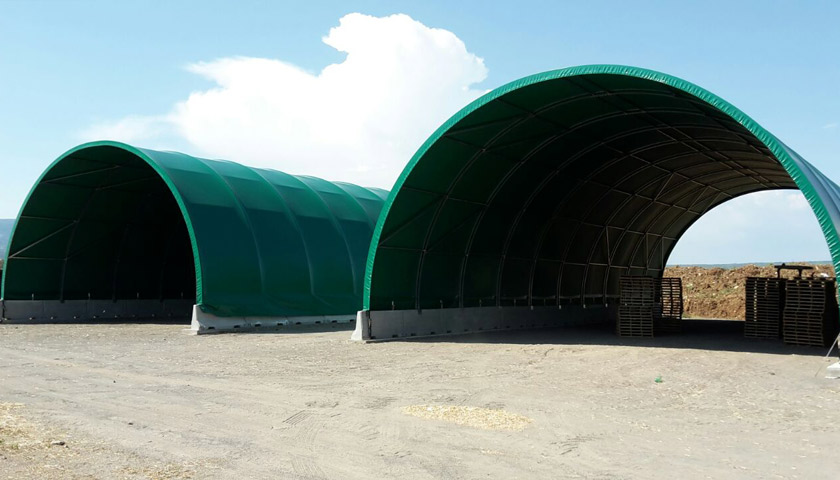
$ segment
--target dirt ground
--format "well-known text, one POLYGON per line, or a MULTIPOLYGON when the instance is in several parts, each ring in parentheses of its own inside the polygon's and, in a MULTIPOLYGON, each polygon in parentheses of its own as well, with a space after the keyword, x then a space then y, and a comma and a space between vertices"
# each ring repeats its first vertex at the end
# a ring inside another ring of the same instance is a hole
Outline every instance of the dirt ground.
POLYGON ((651 339, 623 339, 596 329, 562 329, 369 344, 349 342, 349 331, 311 330, 283 333, 188 336, 180 325, 0 325, 0 479, 175 479, 284 478, 315 479, 646 478, 768 478, 837 479, 840 412, 840 380, 825 380, 824 350, 742 339, 739 323, 689 321, 685 333, 651 339))
MULTIPOLYGON (((715 318, 744 320, 745 311, 745 299, 744 290, 747 277, 776 277, 776 269, 771 265, 747 265, 734 268, 717 268, 690 266, 672 266, 665 269, 664 276, 669 277, 682 277, 685 315, 688 318, 715 318)), ((803 275, 807 277, 812 275, 834 277, 834 267, 829 264, 812 264, 799 262, 798 265, 810 265, 815 268, 811 271, 806 271, 803 275)), ((782 275, 786 278, 792 278, 796 273, 787 269, 782 275)))

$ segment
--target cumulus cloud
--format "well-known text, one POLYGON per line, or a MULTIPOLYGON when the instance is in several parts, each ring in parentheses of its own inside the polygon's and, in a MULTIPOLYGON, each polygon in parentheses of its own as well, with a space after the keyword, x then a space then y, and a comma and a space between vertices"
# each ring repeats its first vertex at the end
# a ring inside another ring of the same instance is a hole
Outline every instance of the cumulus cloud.
POLYGON ((355 13, 344 16, 321 40, 347 57, 313 74, 283 60, 246 57, 225 58, 188 65, 188 70, 215 83, 212 89, 194 92, 167 113, 155 116, 130 116, 114 122, 92 126, 83 133, 85 139, 107 138, 147 144, 173 134, 186 141, 196 154, 233 160, 252 166, 259 166, 389 189, 415 150, 447 118, 484 92, 473 87, 486 78, 487 72, 483 59, 468 51, 464 43, 450 31, 428 27, 404 14, 379 18, 355 13))
MULTIPOLYGON (((415 150, 447 118, 484 92, 474 86, 486 78, 487 70, 482 59, 469 51, 454 33, 426 26, 403 14, 381 18, 350 13, 322 39, 325 44, 347 55, 342 61, 327 66, 319 72, 311 72, 279 59, 234 57, 190 64, 186 70, 209 80, 214 87, 188 94, 169 111, 153 116, 132 116, 92 126, 81 133, 85 140, 114 139, 160 149, 180 149, 211 158, 224 158, 251 165, 389 189, 415 150)), ((817 260, 829 257, 819 226, 800 192, 772 191, 745 196, 718 207, 698 221, 681 240, 671 256, 671 263, 724 263, 746 261, 817 260)), ((829 123, 824 129, 837 128, 838 123, 829 123)))

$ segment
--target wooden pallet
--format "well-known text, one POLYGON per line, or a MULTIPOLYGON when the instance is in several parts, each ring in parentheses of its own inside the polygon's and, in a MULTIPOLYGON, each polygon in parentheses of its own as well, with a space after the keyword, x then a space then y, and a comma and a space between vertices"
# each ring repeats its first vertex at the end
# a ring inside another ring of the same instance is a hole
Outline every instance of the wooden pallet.
POLYGON ((777 278, 747 277, 745 288, 745 316, 744 333, 745 337, 755 338, 778 339, 781 335, 783 296, 785 280, 777 278))
POLYGON ((681 330, 683 307, 682 282, 680 277, 664 277, 659 280, 659 309, 654 314, 655 330, 663 332, 676 332, 681 330))
POLYGON ((653 277, 637 276, 621 276, 620 281, 620 296, 616 331, 619 336, 636 337, 652 337, 654 333, 653 325, 656 290, 656 283, 653 277))
POLYGON ((790 344, 827 347, 834 341, 840 328, 837 318, 838 313, 835 282, 833 279, 794 279, 786 281, 784 308, 782 316, 782 334, 784 342, 790 344))
POLYGON ((643 337, 652 337, 654 333, 653 324, 653 306, 619 306, 617 329, 618 336, 643 337))

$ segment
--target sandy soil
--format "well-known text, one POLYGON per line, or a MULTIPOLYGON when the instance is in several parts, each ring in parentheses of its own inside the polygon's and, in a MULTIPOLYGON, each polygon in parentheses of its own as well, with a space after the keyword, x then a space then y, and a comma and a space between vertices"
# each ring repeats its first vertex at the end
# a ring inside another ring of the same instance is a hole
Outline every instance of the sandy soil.
POLYGON ((619 338, 598 330, 535 331, 421 341, 362 344, 348 342, 349 332, 314 330, 292 333, 189 336, 173 325, 0 325, 0 478, 132 479, 321 478, 352 479, 611 478, 837 478, 840 412, 840 381, 824 379, 824 351, 742 339, 737 322, 692 322, 682 334, 648 340, 619 338), (484 415, 501 424, 515 420, 518 428, 484 428, 484 415))

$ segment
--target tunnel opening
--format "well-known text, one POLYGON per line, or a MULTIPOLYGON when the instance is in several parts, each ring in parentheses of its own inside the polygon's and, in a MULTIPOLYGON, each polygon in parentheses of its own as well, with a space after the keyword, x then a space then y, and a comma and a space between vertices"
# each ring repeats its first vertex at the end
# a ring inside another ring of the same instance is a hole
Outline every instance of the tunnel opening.
POLYGON ((160 174, 145 160, 124 148, 103 145, 72 151, 61 158, 46 171, 33 188, 19 215, 9 247, 3 273, 3 316, 8 321, 76 321, 118 319, 170 319, 188 322, 196 297, 196 273, 192 244, 184 216, 172 192, 160 174))
POLYGON ((671 332, 657 331, 657 336, 698 334, 717 326, 720 335, 740 338, 746 341, 772 341, 777 344, 826 347, 835 341, 840 330, 838 319, 836 275, 827 246, 815 218, 808 214, 807 202, 799 191, 753 193, 720 205, 692 224, 669 254, 664 275, 682 281, 682 327, 671 332))

